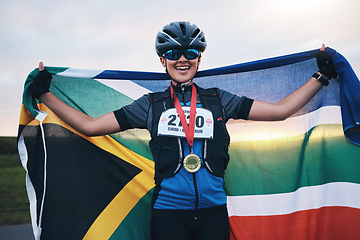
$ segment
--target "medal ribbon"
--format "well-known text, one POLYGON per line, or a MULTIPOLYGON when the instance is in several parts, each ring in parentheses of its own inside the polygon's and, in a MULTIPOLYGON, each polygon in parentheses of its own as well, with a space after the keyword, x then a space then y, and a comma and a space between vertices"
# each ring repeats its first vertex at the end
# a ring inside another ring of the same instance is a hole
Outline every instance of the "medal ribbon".
POLYGON ((180 119, 181 124, 182 124, 185 135, 190 147, 191 150, 192 148, 194 139, 195 123, 196 108, 197 96, 197 92, 196 88, 193 83, 192 86, 192 92, 190 108, 190 112, 189 125, 187 123, 185 115, 180 103, 171 85, 170 84, 171 95, 176 109, 180 119))

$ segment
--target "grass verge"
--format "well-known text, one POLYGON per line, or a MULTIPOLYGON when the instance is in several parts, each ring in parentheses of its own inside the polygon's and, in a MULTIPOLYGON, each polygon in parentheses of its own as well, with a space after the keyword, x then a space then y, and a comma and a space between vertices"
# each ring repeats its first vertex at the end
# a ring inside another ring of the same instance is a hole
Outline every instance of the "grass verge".
MULTIPOLYGON (((0 226, 9 225, 19 224, 30 223, 29 202, 27 196, 25 182, 25 171, 22 166, 19 158, 18 154, 0 154, 0 226)), ((13 139, 16 145, 16 138, 13 139)))

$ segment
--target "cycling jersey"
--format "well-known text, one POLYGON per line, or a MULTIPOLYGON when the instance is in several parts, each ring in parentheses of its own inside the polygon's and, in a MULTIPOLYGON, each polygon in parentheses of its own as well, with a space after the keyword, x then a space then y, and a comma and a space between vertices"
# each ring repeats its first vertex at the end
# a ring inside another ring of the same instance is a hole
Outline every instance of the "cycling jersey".
MULTIPOLYGON (((224 182, 222 176, 215 176, 204 164, 197 173, 189 173, 182 167, 178 168, 175 175, 167 176, 164 178, 157 178, 155 182, 156 186, 154 192, 153 207, 157 209, 179 209, 188 210, 200 208, 206 208, 218 206, 226 204, 226 196, 223 187, 224 182)), ((158 123, 154 124, 153 116, 154 112, 151 94, 148 94, 128 105, 114 112, 122 131, 131 128, 147 128, 151 134, 158 123)), ((252 99, 237 96, 225 91, 217 89, 220 104, 219 109, 222 109, 224 122, 231 118, 238 119, 247 119, 252 103, 252 99)), ((182 89, 178 87, 174 87, 175 93, 183 106, 189 105, 191 97, 191 88, 189 87, 182 89)), ((203 164, 204 148, 205 139, 196 139, 193 147, 194 153, 200 157, 203 164)), ((188 144, 185 138, 180 138, 181 153, 185 156, 190 153, 188 144)), ((198 107, 202 107, 201 97, 198 97, 198 107)), ((219 149, 219 151, 228 151, 225 149, 219 149)), ((176 150, 172 147, 170 152, 176 150)), ((179 161, 178 159, 175 165, 178 165, 179 161)), ((155 160, 155 169, 157 164, 155 160)))

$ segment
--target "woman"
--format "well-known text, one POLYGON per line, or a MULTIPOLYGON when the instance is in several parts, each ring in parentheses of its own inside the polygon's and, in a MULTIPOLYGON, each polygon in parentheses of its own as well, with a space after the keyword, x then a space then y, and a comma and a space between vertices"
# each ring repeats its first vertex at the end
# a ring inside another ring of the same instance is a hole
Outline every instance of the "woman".
POLYGON ((230 141, 225 124, 229 118, 268 121, 283 120, 292 115, 308 102, 323 86, 328 84, 328 79, 337 76, 331 61, 323 45, 317 56, 319 69, 303 86, 277 103, 271 103, 255 100, 242 96, 236 96, 220 89, 203 89, 192 82, 201 62, 201 54, 206 48, 207 44, 204 34, 198 27, 187 22, 173 22, 164 27, 157 35, 155 47, 162 64, 171 78, 170 87, 163 92, 147 94, 132 103, 116 111, 94 118, 87 115, 65 104, 49 91, 51 76, 44 68, 43 63, 39 64, 39 74, 33 85, 33 95, 45 104, 57 115, 76 130, 88 136, 105 135, 133 128, 147 128, 151 135, 150 147, 155 163, 155 188, 152 201, 151 234, 152 239, 230 239, 230 234, 223 178, 226 167, 229 160, 228 147, 230 141))

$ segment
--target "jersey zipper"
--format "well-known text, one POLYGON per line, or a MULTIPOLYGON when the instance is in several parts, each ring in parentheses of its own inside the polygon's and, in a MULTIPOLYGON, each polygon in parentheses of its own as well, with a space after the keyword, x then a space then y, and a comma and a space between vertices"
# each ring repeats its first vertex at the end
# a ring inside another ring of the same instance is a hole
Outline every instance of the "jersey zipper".
POLYGON ((182 93, 182 101, 184 105, 185 106, 186 106, 185 97, 185 86, 182 85, 181 87, 182 93))
POLYGON ((193 173, 193 178, 195 193, 195 209, 194 220, 197 220, 198 218, 198 210, 199 200, 199 196, 197 184, 196 173, 193 173))

